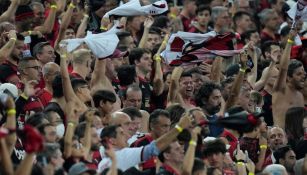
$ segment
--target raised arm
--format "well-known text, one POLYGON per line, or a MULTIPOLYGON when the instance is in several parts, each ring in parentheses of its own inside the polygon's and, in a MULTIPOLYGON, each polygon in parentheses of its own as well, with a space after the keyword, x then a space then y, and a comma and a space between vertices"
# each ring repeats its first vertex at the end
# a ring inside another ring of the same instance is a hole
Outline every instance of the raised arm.
POLYGON ((167 105, 174 103, 178 103, 183 104, 183 102, 182 97, 180 100, 179 87, 179 82, 181 75, 183 71, 183 68, 181 67, 175 67, 173 71, 171 76, 171 80, 168 94, 167 101, 167 105))
POLYGON ((166 35, 163 42, 162 43, 157 52, 154 56, 154 59, 152 59, 156 62, 154 63, 155 71, 153 82, 153 90, 155 94, 157 96, 163 93, 164 88, 163 75, 161 64, 162 59, 161 59, 160 55, 161 51, 165 49, 167 43, 168 37, 169 39, 168 35, 166 35))
POLYGON ((219 56, 217 56, 214 61, 213 60, 212 67, 210 77, 213 82, 214 80, 214 82, 219 84, 220 82, 221 77, 222 65, 223 58, 219 56))
POLYGON ((0 17, 0 23, 6 21, 14 21, 15 15, 17 9, 20 4, 20 0, 10 0, 11 2, 10 6, 8 8, 0 17))
MULTIPOLYGON (((14 99, 11 97, 9 95, 7 100, 6 101, 6 105, 5 103, 6 108, 7 120, 6 118, 5 128, 6 128, 10 131, 15 131, 16 129, 16 111, 14 99)), ((9 154, 11 154, 13 151, 17 139, 16 132, 12 132, 14 133, 10 133, 6 138, 7 149, 9 154)))
POLYGON ((231 90, 228 100, 226 102, 226 106, 225 108, 226 110, 234 105, 235 105, 237 99, 240 92, 240 90, 244 77, 245 72, 247 68, 246 64, 247 60, 247 55, 245 53, 241 53, 240 56, 241 61, 240 63, 241 67, 238 74, 235 79, 233 84, 231 90))
POLYGON ((1 168, 4 174, 11 175, 13 175, 14 174, 13 163, 12 163, 9 151, 7 147, 7 145, 5 141, 5 138, 1 138, 0 136, 0 153, 1 159, 0 164, 2 168, 1 168))
POLYGON ((85 115, 86 123, 85 131, 84 136, 85 139, 83 147, 84 149, 84 156, 88 156, 90 151, 91 145, 91 129, 94 117, 95 111, 93 110, 88 110, 85 115))
POLYGON ((273 91, 278 92, 284 92, 284 91, 286 87, 286 79, 287 75, 288 67, 290 60, 290 58, 291 48, 294 42, 293 40, 296 35, 296 32, 292 30, 291 32, 290 30, 289 38, 286 45, 281 58, 279 68, 279 73, 273 88, 273 91))
POLYGON ((192 118, 187 112, 182 118, 181 116, 179 123, 173 128, 170 131, 163 135, 159 138, 157 140, 156 144, 157 148, 161 151, 165 150, 177 137, 183 130, 183 129, 187 128, 191 126, 191 122, 192 118))
POLYGON ((247 79, 250 84, 253 86, 251 87, 254 87, 257 79, 257 75, 258 63, 258 59, 256 49, 257 48, 253 47, 254 48, 249 50, 251 51, 249 55, 253 58, 252 59, 254 66, 251 71, 248 75, 247 79))
POLYGON ((85 14, 84 12, 83 18, 80 25, 79 26, 77 31, 76 38, 82 38, 86 36, 86 32, 89 16, 89 8, 87 4, 84 8, 85 14))
POLYGON ((269 66, 263 70, 261 78, 255 83, 254 90, 258 91, 262 89, 263 87, 264 89, 264 87, 268 81, 274 68, 276 64, 276 61, 272 59, 269 66))
POLYGON ((71 21, 71 19, 73 12, 74 8, 73 6, 75 2, 74 0, 73 3, 73 4, 68 6, 67 10, 66 11, 65 13, 64 11, 64 16, 63 16, 59 31, 59 33, 56 40, 55 44, 55 48, 57 51, 58 47, 58 46, 62 39, 64 39, 66 29, 67 29, 71 21))
POLYGON ((52 0, 48 16, 45 21, 43 25, 35 27, 34 29, 35 31, 39 31, 43 34, 50 34, 52 32, 56 17, 57 8, 58 8, 57 2, 53 1, 52 0))
POLYGON ((201 130, 201 128, 200 127, 195 127, 191 133, 192 138, 191 139, 189 143, 188 149, 187 150, 185 154, 183 162, 182 175, 192 175, 192 171, 194 162, 196 146, 197 146, 198 135, 200 134, 201 130))
POLYGON ((113 87, 111 82, 107 76, 106 75, 106 59, 100 60, 101 59, 96 59, 94 70, 92 74, 91 85, 91 92, 92 94, 96 92, 98 90, 103 90, 103 89, 112 91, 116 96, 116 103, 114 107, 114 111, 120 109, 121 103, 121 102, 113 87))
POLYGON ((15 30, 11 30, 10 32, 9 30, 8 37, 9 41, 0 49, 0 63, 4 62, 9 56, 12 52, 14 48, 16 42, 17 36, 16 37, 16 32, 15 30))
POLYGON ((68 158, 71 157, 72 153, 73 141, 74 132, 77 125, 79 121, 79 117, 77 113, 77 111, 74 106, 70 105, 70 106, 68 105, 66 109, 66 112, 68 120, 66 127, 64 139, 64 147, 63 156, 64 158, 68 158))
POLYGON ((148 16, 144 22, 144 31, 142 37, 138 46, 140 48, 144 48, 145 44, 147 41, 150 28, 152 25, 154 21, 154 20, 150 15, 149 18, 148 16))

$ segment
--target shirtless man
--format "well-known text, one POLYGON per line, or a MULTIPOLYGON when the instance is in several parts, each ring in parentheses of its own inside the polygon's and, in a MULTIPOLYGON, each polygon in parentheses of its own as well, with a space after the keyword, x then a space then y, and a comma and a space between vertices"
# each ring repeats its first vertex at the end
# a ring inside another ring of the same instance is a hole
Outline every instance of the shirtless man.
POLYGON ((278 77, 275 84, 273 88, 272 99, 272 104, 273 117, 274 125, 283 128, 285 127, 285 115, 287 110, 291 107, 304 107, 304 99, 303 94, 299 91, 304 88, 305 72, 302 63, 296 60, 292 60, 290 63, 290 57, 291 47, 293 43, 293 39, 297 32, 290 31, 290 36, 288 40, 280 62, 280 68, 279 72, 278 77))

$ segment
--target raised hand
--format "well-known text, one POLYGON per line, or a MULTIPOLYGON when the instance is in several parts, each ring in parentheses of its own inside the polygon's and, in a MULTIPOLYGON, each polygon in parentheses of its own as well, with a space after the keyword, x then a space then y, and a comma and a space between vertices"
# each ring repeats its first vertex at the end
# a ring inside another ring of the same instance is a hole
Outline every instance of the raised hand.
POLYGON ((235 157, 237 161, 240 160, 244 160, 245 162, 246 156, 242 150, 240 149, 240 145, 238 141, 237 146, 236 153, 235 157))
POLYGON ((144 28, 145 28, 149 29, 152 25, 154 21, 153 17, 149 16, 145 19, 144 24, 144 28))
POLYGON ((16 31, 14 30, 10 30, 8 34, 8 38, 10 39, 11 38, 17 39, 16 31))
POLYGON ((195 127, 191 132, 192 140, 196 141, 198 137, 198 136, 201 132, 201 127, 195 127))
POLYGON ((192 124, 192 120, 193 120, 192 116, 187 113, 186 112, 182 118, 181 116, 179 123, 177 124, 183 128, 187 128, 191 126, 192 124))
POLYGON ((23 82, 25 86, 24 89, 24 91, 23 92, 26 97, 29 97, 35 95, 35 94, 37 91, 35 88, 35 87, 38 83, 39 82, 35 80, 27 81, 24 80, 23 82))

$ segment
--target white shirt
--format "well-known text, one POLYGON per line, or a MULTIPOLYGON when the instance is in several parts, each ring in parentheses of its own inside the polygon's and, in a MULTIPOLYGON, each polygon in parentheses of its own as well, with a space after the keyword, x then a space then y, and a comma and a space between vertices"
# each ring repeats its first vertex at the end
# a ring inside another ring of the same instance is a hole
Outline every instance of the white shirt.
MULTIPOLYGON (((142 160, 141 159, 143 147, 139 147, 137 148, 124 148, 120 150, 115 151, 117 162, 117 168, 123 171, 125 171, 130 168, 141 163, 142 160)), ((105 169, 110 167, 112 163, 111 159, 107 157, 103 157, 98 166, 98 173, 100 173, 105 169)))

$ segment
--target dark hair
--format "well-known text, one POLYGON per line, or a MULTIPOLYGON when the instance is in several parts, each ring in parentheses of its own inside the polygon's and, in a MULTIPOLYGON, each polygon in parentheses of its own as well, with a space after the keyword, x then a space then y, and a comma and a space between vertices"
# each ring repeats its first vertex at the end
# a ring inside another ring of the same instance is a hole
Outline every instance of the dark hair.
POLYGON ((122 86, 126 86, 131 85, 135 80, 136 75, 137 77, 135 66, 133 65, 124 65, 120 66, 117 70, 117 75, 120 82, 119 84, 122 86))
POLYGON ((233 22, 235 26, 237 24, 235 23, 239 20, 241 20, 243 16, 247 16, 251 17, 249 13, 244 11, 239 11, 235 13, 233 17, 233 22))
POLYGON ((115 94, 111 91, 107 90, 100 90, 96 91, 93 95, 93 99, 94 105, 97 109, 100 105, 100 103, 102 100, 104 104, 105 103, 108 101, 112 103, 115 103, 116 102, 116 98, 115 94))
POLYGON ((277 42, 271 41, 267 41, 263 43, 261 50, 264 57, 265 57, 265 52, 269 52, 270 54, 271 50, 271 46, 273 45, 281 47, 279 46, 281 45, 277 42))
POLYGON ((104 141, 109 138, 116 138, 117 134, 116 129, 120 127, 119 125, 110 125, 112 126, 108 126, 104 128, 101 132, 100 137, 102 141, 104 141))
POLYGON ((193 167, 192 170, 192 174, 197 172, 198 171, 205 170, 205 166, 204 162, 200 159, 199 158, 195 158, 194 161, 193 167))
POLYGON ((225 154, 227 152, 225 143, 220 139, 214 139, 216 140, 206 142, 204 146, 203 155, 205 157, 212 156, 210 155, 220 153, 225 154))
POLYGON ((276 159, 276 164, 280 164, 280 160, 278 159, 285 159, 286 153, 291 150, 292 150, 290 146, 286 145, 288 146, 284 146, 279 148, 275 151, 274 152, 273 154, 275 159, 276 159))
POLYGON ((250 40, 253 33, 258 33, 258 31, 254 29, 250 30, 248 30, 241 34, 241 40, 245 42, 243 43, 246 43, 245 40, 250 40))
POLYGON ((204 106, 203 99, 208 100, 209 96, 211 95, 214 90, 221 90, 220 86, 212 82, 207 82, 205 83, 201 86, 199 90, 195 96, 195 101, 197 106, 202 107, 204 106))
POLYGON ((234 82, 234 78, 233 77, 229 77, 221 81, 221 89, 224 90, 224 89, 226 86, 226 85, 231 83, 234 82))
POLYGON ((169 27, 168 26, 168 24, 167 24, 169 21, 168 17, 164 16, 159 16, 154 19, 154 23, 153 23, 152 27, 163 28, 169 27))
POLYGON ((282 28, 280 32, 280 35, 284 37, 288 36, 288 35, 290 32, 291 28, 288 26, 286 26, 282 28))
POLYGON ((59 98, 64 96, 63 91, 63 89, 62 78, 60 74, 56 75, 52 83, 53 95, 54 96, 52 97, 59 98))
POLYGON ((190 72, 186 71, 182 73, 180 77, 180 78, 187 77, 192 77, 192 74, 190 72))
POLYGON ((53 127, 53 125, 49 123, 45 123, 47 124, 42 124, 37 127, 39 128, 37 128, 39 132, 43 135, 47 134, 45 132, 45 128, 50 127, 50 126, 53 127))
POLYGON ((82 138, 84 138, 85 134, 86 124, 86 122, 82 122, 78 124, 76 128, 74 133, 76 134, 74 135, 78 137, 78 140, 82 138))
POLYGON ((158 154, 158 158, 163 164, 165 160, 164 156, 164 153, 169 153, 171 148, 170 145, 165 149, 166 150, 161 151, 159 155, 158 154))
POLYGON ((195 74, 202 74, 200 75, 204 74, 200 71, 199 67, 194 67, 190 69, 187 71, 187 73, 192 75, 195 74))
POLYGON ((170 119, 170 116, 168 111, 166 110, 160 109, 156 109, 150 114, 149 119, 149 124, 155 123, 158 122, 158 117, 161 116, 165 117, 170 119))
POLYGON ((135 107, 127 107, 121 110, 121 111, 125 113, 130 117, 132 121, 136 119, 134 118, 142 118, 142 115, 140 111, 135 107))
POLYGON ((134 48, 134 50, 133 48, 129 54, 129 61, 131 65, 134 65, 135 63, 135 61, 140 61, 140 60, 143 55, 144 54, 146 53, 151 54, 151 51, 149 49, 141 48, 134 48))
POLYGON ((87 81, 81 78, 72 78, 71 81, 72 87, 74 91, 75 93, 80 86, 88 85, 87 81))
POLYGON ((47 118, 46 114, 42 113, 43 112, 39 112, 37 113, 36 113, 32 115, 26 120, 26 124, 30 125, 37 128, 43 124, 43 120, 47 118))
POLYGON ((115 34, 118 36, 118 37, 120 41, 126 37, 132 36, 131 35, 131 33, 127 31, 122 31, 124 32, 119 32, 115 34))
POLYGON ((22 35, 18 33, 16 33, 17 39, 17 40, 24 41, 25 39, 26 38, 22 35))
POLYGON ((304 107, 292 107, 288 109, 286 113, 285 124, 285 131, 288 136, 291 136, 291 138, 297 141, 303 136, 304 132, 302 124, 305 117, 307 117, 307 113, 304 107))
POLYGON ((210 6, 205 5, 202 5, 198 6, 198 7, 196 11, 196 15, 197 14, 203 11, 209 11, 210 16, 212 12, 212 11, 210 6))
POLYGON ((41 54, 43 52, 43 48, 46 46, 50 46, 50 43, 48 42, 40 42, 36 44, 33 48, 33 56, 35 57, 38 55, 36 54, 41 54))
POLYGON ((303 65, 299 60, 293 59, 291 60, 290 61, 290 62, 288 66, 288 69, 287 76, 292 77, 294 73, 294 71, 298 68, 302 67, 303 65))
POLYGON ((171 121, 171 124, 172 126, 179 122, 180 119, 185 111, 185 107, 184 109, 180 104, 174 104, 169 106, 165 109, 169 112, 170 119, 171 121))

